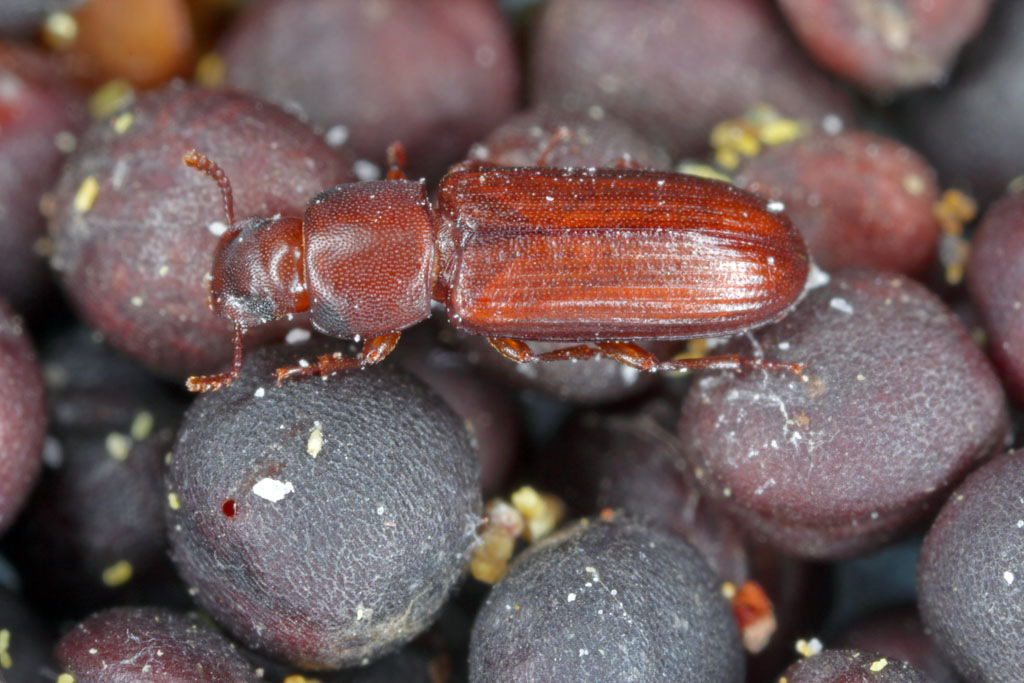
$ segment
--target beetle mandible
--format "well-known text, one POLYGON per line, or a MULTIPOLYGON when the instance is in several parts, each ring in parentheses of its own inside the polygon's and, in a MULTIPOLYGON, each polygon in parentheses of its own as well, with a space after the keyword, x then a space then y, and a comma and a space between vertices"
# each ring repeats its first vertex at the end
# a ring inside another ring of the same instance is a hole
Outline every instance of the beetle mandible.
POLYGON ((189 377, 187 385, 191 391, 210 391, 229 385, 241 372, 244 330, 290 314, 309 312, 313 328, 331 336, 364 340, 358 357, 328 354, 311 364, 277 369, 278 383, 291 376, 321 374, 377 363, 393 350, 402 330, 428 317, 432 299, 444 303, 452 326, 487 338, 498 352, 517 362, 591 358, 601 354, 643 371, 763 368, 802 372, 804 366, 730 355, 662 361, 635 341, 732 335, 779 319, 795 305, 805 289, 810 263, 804 241, 777 206, 725 183, 681 174, 630 169, 507 168, 471 161, 453 167, 441 181, 436 209, 430 204, 424 181, 409 181, 403 173, 404 151, 397 143, 388 150, 391 168, 384 180, 341 184, 311 199, 303 217, 252 217, 235 221, 231 183, 217 164, 193 149, 183 157, 186 164, 218 181, 229 226, 216 247, 210 285, 209 308, 234 324, 234 356, 231 368, 221 374, 189 377), (534 353, 527 342, 543 340, 577 343, 551 352, 534 353))

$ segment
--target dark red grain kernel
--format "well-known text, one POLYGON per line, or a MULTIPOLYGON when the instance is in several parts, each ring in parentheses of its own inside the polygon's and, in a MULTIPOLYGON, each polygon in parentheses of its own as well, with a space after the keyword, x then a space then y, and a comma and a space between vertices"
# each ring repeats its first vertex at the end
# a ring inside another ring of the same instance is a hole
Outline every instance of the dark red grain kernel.
POLYGON ((135 608, 119 607, 96 613, 80 622, 59 640, 55 649, 56 657, 63 671, 72 675, 76 683, 137 683, 141 681, 223 681, 254 682, 263 680, 229 640, 198 615, 180 613, 162 608, 144 607, 135 608))
POLYGON ((834 135, 820 133, 786 144, 767 148, 761 155, 745 160, 736 173, 735 184, 764 198, 781 201, 794 224, 801 233, 817 266, 829 271, 847 266, 899 272, 920 278, 926 275, 935 259, 941 227, 932 212, 939 195, 936 176, 926 160, 910 148, 893 139, 865 131, 848 129, 834 135))
POLYGON ((236 505, 234 499, 228 499, 224 501, 222 507, 222 511, 225 517, 233 517, 236 513, 236 505))
POLYGON ((52 286, 41 248, 45 232, 45 222, 40 210, 41 198, 57 179, 66 156, 76 144, 76 136, 86 123, 84 97, 72 84, 68 73, 44 53, 26 45, 0 44, 0 81, 3 85, 0 107, 0 252, 6 260, 0 271, 0 296, 6 297, 15 310, 30 316, 52 290, 52 286))
POLYGON ((620 514, 610 514, 607 519, 584 519, 531 546, 510 565, 508 573, 494 586, 476 617, 470 643, 470 681, 517 680, 691 680, 731 682, 744 680, 744 661, 735 624, 713 574, 696 550, 683 540, 620 514))
POLYGON ((0 470, 3 474, 0 478, 0 535, 8 529, 32 489, 42 464, 42 447, 45 434, 46 410, 43 381, 33 348, 20 319, 12 313, 4 301, 0 298, 0 470))
POLYGON ((949 655, 950 662, 966 680, 1016 681, 1024 667, 1024 651, 1020 647, 1024 634, 1024 603, 1021 599, 1021 585, 1024 563, 1024 512, 1020 500, 1024 484, 1024 451, 1017 450, 997 457, 970 475, 949 497, 932 526, 923 545, 918 565, 918 604, 925 626, 940 648, 949 655))
POLYGON ((255 4, 239 17, 219 47, 227 67, 227 83, 275 102, 296 102, 311 119, 328 129, 328 136, 345 141, 355 155, 383 164, 386 145, 398 139, 408 148, 411 175, 439 177, 446 166, 462 157, 467 149, 515 109, 518 75, 509 31, 495 5, 488 0, 393 0, 389 2, 341 2, 317 0, 300 3, 277 1, 255 4))
POLYGON ((903 660, 924 672, 932 683, 956 683, 959 679, 951 665, 933 640, 926 633, 915 605, 886 609, 871 614, 853 624, 837 638, 837 644, 844 647, 878 653, 887 657, 903 660))
POLYGON ((822 67, 874 94, 884 96, 929 85, 941 85, 949 73, 960 50, 981 28, 992 4, 991 0, 851 0, 780 0, 779 7, 801 43, 822 67))
MULTIPOLYGON (((789 317, 753 336, 768 358, 806 363, 806 382, 776 373, 719 374, 703 377, 694 383, 684 405, 678 429, 692 467, 703 470, 700 486, 717 500, 749 531, 787 553, 810 558, 833 558, 866 552, 910 530, 972 466, 1001 447, 1009 429, 1003 393, 991 366, 952 313, 922 286, 903 276, 846 270, 812 291, 789 317)), ((753 352, 746 341, 737 341, 731 348, 746 354, 753 352)))
POLYGON ((186 404, 139 366, 95 341, 87 331, 80 329, 50 339, 43 355, 43 368, 47 386, 50 420, 44 472, 12 534, 11 558, 22 573, 26 591, 41 609, 63 618, 79 618, 99 608, 127 601, 151 600, 157 594, 168 601, 184 598, 184 588, 167 592, 167 577, 175 576, 167 558, 163 509, 162 466, 186 404))
POLYGON ((1024 193, 1007 195, 988 210, 972 240, 971 258, 967 270, 967 285, 972 300, 980 316, 987 335, 990 355, 1001 372, 1001 378, 1008 393, 1018 405, 1024 406, 1024 259, 1020 258, 1024 251, 1024 193))
POLYGON ((291 345, 255 351, 232 386, 198 398, 189 411, 174 448, 166 479, 172 556, 198 603, 216 620, 252 648, 298 666, 320 669, 357 665, 399 648, 426 628, 465 569, 480 517, 479 467, 461 419, 420 382, 392 364, 328 377, 304 377, 274 387, 274 370, 304 353, 308 359, 327 349, 291 345), (222 508, 226 496, 236 502, 236 516, 225 518, 222 508))
POLYGON ((631 167, 658 170, 670 170, 671 162, 664 150, 651 144, 624 122, 604 114, 594 117, 595 111, 570 114, 553 108, 541 106, 514 115, 505 120, 485 138, 470 150, 470 158, 503 166, 520 167, 529 166, 576 167, 614 167, 627 164, 631 167))
POLYGON ((310 128, 275 107, 232 92, 171 88, 140 97, 132 107, 90 127, 55 188, 56 213, 50 225, 56 248, 52 260, 77 311, 90 324, 102 330, 111 343, 171 379, 220 367, 231 356, 230 327, 206 308, 207 290, 205 279, 217 239, 208 226, 225 221, 219 189, 206 178, 182 165, 182 154, 196 146, 215 156, 236 184, 235 202, 239 215, 299 214, 312 195, 338 182, 353 180, 348 164, 310 128), (93 181, 97 194, 88 192, 93 181))
POLYGON ((837 650, 829 649, 797 662, 787 669, 779 680, 785 679, 788 683, 928 683, 932 680, 923 672, 904 661, 868 651, 848 649, 837 650))
POLYGON ((771 103, 787 115, 817 118, 832 112, 844 117, 851 110, 846 96, 816 71, 792 41, 770 3, 759 0, 647 0, 625 3, 614 0, 556 0, 546 4, 534 35, 532 58, 532 100, 571 112, 585 112, 593 106, 625 121, 675 157, 699 155, 706 149, 708 131, 718 121, 740 114, 759 102, 771 103))
POLYGON ((907 137, 937 167, 944 184, 964 188, 984 206, 1002 194, 1011 180, 1024 173, 1024 69, 1024 41, 1019 39, 1024 31, 1024 3, 1012 1, 996 2, 983 33, 965 49, 953 78, 945 87, 923 93, 908 100, 904 113, 903 129, 907 137))

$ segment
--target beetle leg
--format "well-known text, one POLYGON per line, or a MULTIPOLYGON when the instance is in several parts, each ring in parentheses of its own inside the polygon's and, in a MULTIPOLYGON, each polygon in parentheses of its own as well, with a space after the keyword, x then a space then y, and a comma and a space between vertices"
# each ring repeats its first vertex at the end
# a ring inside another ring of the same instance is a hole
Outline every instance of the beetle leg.
POLYGON ((553 151, 558 144, 563 143, 568 143, 574 136, 572 130, 566 126, 562 125, 557 128, 551 135, 545 145, 541 150, 535 162, 535 166, 546 166, 553 151))
POLYGON ((643 169, 644 167, 641 163, 634 159, 627 153, 626 153, 616 161, 615 168, 620 169, 643 169))
POLYGON ((642 371, 681 371, 685 372, 699 370, 730 370, 737 371, 743 369, 788 370, 800 377, 806 367, 802 364, 786 363, 756 358, 747 358, 734 354, 696 358, 687 358, 665 361, 660 361, 655 354, 632 342, 610 341, 596 344, 602 353, 626 365, 642 371))
POLYGON ((387 160, 389 165, 389 169, 385 176, 385 180, 406 180, 407 176, 405 172, 406 160, 407 160, 406 151, 403 144, 399 141, 395 141, 390 144, 387 149, 387 160))
POLYGON ((527 342, 510 338, 489 338, 488 340, 499 353, 509 359, 520 363, 562 360, 579 360, 593 358, 598 352, 593 347, 583 344, 550 351, 538 354, 532 351, 527 342))
POLYGON ((372 365, 378 363, 393 351, 402 333, 397 332, 368 339, 364 341, 362 349, 359 355, 354 357, 348 357, 339 352, 317 356, 316 362, 307 365, 281 367, 276 370, 277 385, 280 386, 284 380, 292 377, 314 375, 326 376, 344 370, 372 365))
POLYGON ((220 389, 229 385, 237 378, 240 373, 243 361, 244 352, 242 340, 244 329, 241 325, 235 324, 233 342, 233 359, 231 368, 225 372, 213 375, 191 376, 186 380, 186 388, 192 392, 207 392, 220 389))

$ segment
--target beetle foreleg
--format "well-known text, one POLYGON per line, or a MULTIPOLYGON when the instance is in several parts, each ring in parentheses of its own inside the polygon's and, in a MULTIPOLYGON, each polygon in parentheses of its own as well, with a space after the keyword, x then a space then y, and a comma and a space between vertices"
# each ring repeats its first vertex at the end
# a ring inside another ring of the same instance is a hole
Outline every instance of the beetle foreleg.
POLYGON ((305 366, 289 366, 278 368, 276 372, 277 385, 280 386, 285 379, 298 376, 316 375, 327 376, 336 372, 357 367, 362 367, 378 363, 393 351, 400 337, 401 332, 397 332, 365 340, 360 354, 355 357, 347 357, 338 352, 318 356, 316 362, 305 366))
POLYGON ((233 359, 232 366, 228 371, 214 375, 192 376, 187 379, 186 388, 193 392, 206 392, 220 389, 229 385, 237 378, 240 373, 243 361, 244 352, 242 340, 244 329, 241 325, 236 324, 234 328, 233 347, 233 359))

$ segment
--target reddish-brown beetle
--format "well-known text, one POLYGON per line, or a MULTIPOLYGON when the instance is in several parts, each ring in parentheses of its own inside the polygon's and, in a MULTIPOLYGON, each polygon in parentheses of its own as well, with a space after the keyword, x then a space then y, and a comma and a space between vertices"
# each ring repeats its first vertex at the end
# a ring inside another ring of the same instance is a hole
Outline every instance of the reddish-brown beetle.
POLYGON ((453 168, 441 182, 437 209, 431 207, 424 184, 404 178, 401 147, 392 146, 392 168, 384 181, 343 184, 325 191, 309 202, 304 217, 246 218, 235 223, 230 183, 218 165, 193 150, 185 156, 185 163, 215 178, 221 187, 230 228, 220 239, 213 262, 210 309, 235 323, 234 363, 227 373, 189 378, 188 389, 205 392, 230 384, 240 372, 244 329, 293 313, 309 312, 314 328, 331 336, 364 340, 360 356, 323 355, 313 364, 278 369, 277 380, 295 375, 322 374, 381 361, 395 346, 402 330, 428 317, 432 298, 445 304, 453 327, 488 337, 499 353, 519 362, 608 356, 642 371, 756 367, 802 371, 801 366, 733 355, 662 361, 634 342, 647 339, 680 339, 733 334, 779 319, 796 303, 805 288, 810 262, 802 239, 777 206, 724 183, 673 173, 623 169, 506 168, 467 163, 453 168), (582 342, 556 351, 535 355, 526 340, 582 342))

